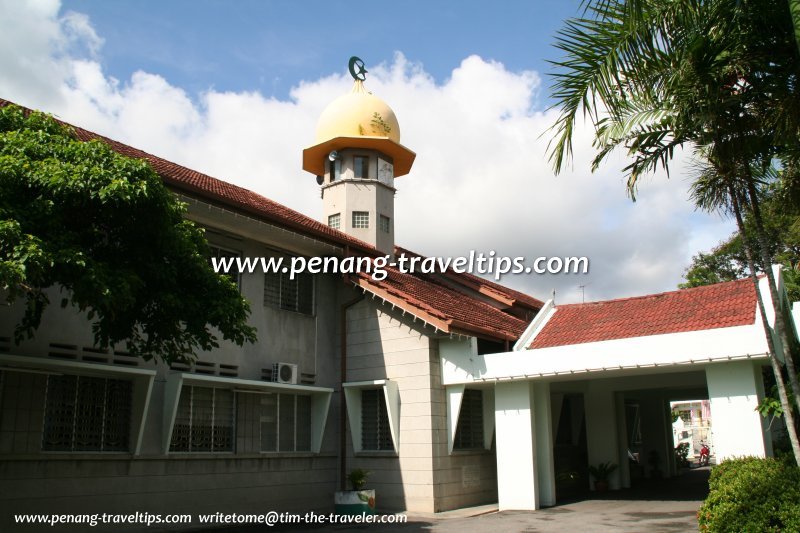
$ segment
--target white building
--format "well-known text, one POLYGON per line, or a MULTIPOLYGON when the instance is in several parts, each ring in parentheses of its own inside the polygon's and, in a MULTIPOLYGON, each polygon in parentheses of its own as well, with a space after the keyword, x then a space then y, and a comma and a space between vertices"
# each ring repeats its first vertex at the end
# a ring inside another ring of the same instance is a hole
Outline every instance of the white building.
MULTIPOLYGON (((612 489, 630 485, 627 451, 633 445, 660 454, 665 475, 673 471, 668 401, 709 397, 714 418, 717 457, 771 454, 771 440, 753 406, 763 394, 762 367, 767 364, 764 333, 756 311, 754 287, 748 280, 645 297, 558 307, 469 274, 404 274, 393 270, 380 282, 367 275, 308 275, 290 281, 286 275, 242 275, 239 286, 252 305, 251 323, 258 328, 259 342, 241 347, 226 343, 189 365, 164 365, 132 358, 122 348, 95 349, 88 320, 76 311, 49 307, 35 338, 15 346, 11 333, 22 311, 18 306, 0 309, 0 513, 5 521, 13 513, 151 512, 172 513, 332 510, 333 492, 343 486, 349 469, 370 469, 380 510, 436 512, 497 501, 502 509, 533 509, 556 503, 556 470, 574 470, 585 476, 585 466, 611 460, 622 466, 612 479, 612 489)), ((171 190, 189 205, 189 218, 204 226, 217 253, 250 256, 367 256, 407 252, 394 244, 394 180, 410 172, 415 154, 400 144, 400 126, 391 109, 356 81, 353 92, 335 101, 321 116, 315 145, 303 151, 303 168, 320 177, 325 225, 252 192, 107 139, 116 152, 149 160, 171 190)), ((76 127, 81 140, 100 137, 76 127)))

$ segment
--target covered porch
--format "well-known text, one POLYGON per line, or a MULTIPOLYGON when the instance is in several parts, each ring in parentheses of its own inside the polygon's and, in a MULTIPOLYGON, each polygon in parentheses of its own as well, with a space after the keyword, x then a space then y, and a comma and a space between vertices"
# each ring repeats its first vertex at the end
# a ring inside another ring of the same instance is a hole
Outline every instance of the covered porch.
MULTIPOLYGON (((498 500, 499 510, 533 510, 556 504, 558 482, 564 475, 577 474, 584 488, 595 488, 587 474, 587 466, 610 462, 619 466, 609 477, 610 490, 630 488, 636 479, 669 478, 678 472, 673 449, 670 401, 709 399, 713 423, 714 453, 718 461, 737 456, 771 456, 772 441, 768 423, 755 409, 764 395, 764 368, 769 366, 767 345, 751 281, 740 281, 639 298, 557 307, 548 302, 511 352, 478 355, 475 346, 468 341, 452 339, 439 343, 444 385, 454 391, 472 388, 492 389, 493 409, 487 413, 495 430, 498 500)), ((448 405, 448 413, 458 414, 458 405, 448 405)), ((459 395, 448 394, 448 402, 459 395)))

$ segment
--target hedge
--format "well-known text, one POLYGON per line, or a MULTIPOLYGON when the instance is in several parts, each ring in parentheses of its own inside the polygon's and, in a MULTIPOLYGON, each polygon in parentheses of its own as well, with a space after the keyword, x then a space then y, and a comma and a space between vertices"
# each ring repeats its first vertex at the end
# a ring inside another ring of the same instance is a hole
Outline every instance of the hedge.
POLYGON ((698 512, 699 531, 710 532, 731 532, 800 531, 800 469, 781 460, 766 458, 745 457, 725 461, 712 469, 709 483, 710 493, 698 512))

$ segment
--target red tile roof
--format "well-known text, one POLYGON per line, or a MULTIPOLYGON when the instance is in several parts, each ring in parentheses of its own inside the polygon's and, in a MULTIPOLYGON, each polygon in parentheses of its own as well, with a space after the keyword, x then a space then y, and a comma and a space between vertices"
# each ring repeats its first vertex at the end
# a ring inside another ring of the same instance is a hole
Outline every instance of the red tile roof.
MULTIPOLYGON (((249 214, 257 218, 290 228, 299 233, 325 241, 349 247, 352 254, 373 256, 384 255, 371 245, 330 227, 254 192, 187 168, 90 131, 67 124, 74 129, 78 138, 84 141, 97 139, 109 144, 112 149, 125 156, 147 160, 171 189, 249 214)), ((351 281, 363 288, 388 294, 394 304, 428 318, 444 331, 462 332, 514 341, 525 331, 526 322, 484 302, 478 295, 471 295, 450 288, 428 276, 404 274, 390 268, 391 275, 380 283, 367 276, 354 276, 351 281)), ((463 274, 451 274, 462 279, 462 285, 476 285, 491 288, 496 292, 524 303, 528 307, 539 309, 542 304, 534 298, 471 275, 463 274)), ((0 107, 14 103, 0 98, 0 107)))
POLYGON ((753 324, 755 320, 756 306, 756 295, 752 280, 748 278, 724 283, 645 296, 581 304, 564 305, 556 307, 555 313, 534 339, 529 348, 533 349, 654 335, 711 329, 753 324))
MULTIPOLYGON (((544 302, 523 293, 470 273, 456 273, 452 269, 448 269, 444 274, 446 278, 454 281, 459 285, 463 286, 471 290, 476 291, 500 303, 510 306, 517 305, 528 310, 537 311, 542 308, 544 302)), ((395 255, 404 254, 410 256, 423 256, 402 247, 395 246, 395 255)))
POLYGON ((353 278, 357 285, 378 295, 390 302, 399 305, 435 326, 444 331, 472 333, 510 341, 518 339, 527 327, 527 322, 503 311, 476 297, 471 297, 440 282, 435 276, 422 274, 411 275, 389 268, 387 277, 382 280, 374 280, 370 275, 361 273, 353 278))

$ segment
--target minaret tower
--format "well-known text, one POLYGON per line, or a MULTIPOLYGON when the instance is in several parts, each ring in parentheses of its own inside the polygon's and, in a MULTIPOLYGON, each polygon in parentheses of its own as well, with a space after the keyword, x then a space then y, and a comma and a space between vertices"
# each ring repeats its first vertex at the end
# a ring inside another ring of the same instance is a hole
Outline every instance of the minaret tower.
POLYGON ((333 101, 322 113, 317 124, 316 144, 303 151, 303 169, 316 175, 321 188, 323 203, 323 222, 350 235, 373 245, 385 254, 392 254, 394 247, 394 179, 409 172, 417 154, 400 144, 400 127, 394 112, 386 103, 366 90, 363 84, 367 72, 361 59, 352 57, 348 66, 354 79, 352 91, 333 101))

